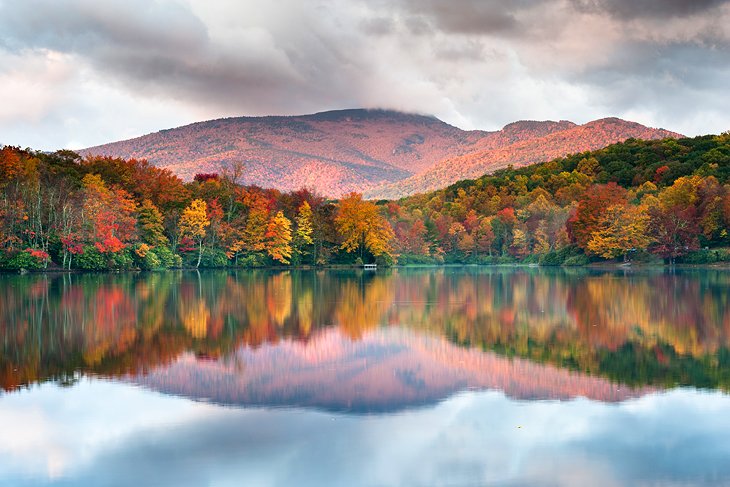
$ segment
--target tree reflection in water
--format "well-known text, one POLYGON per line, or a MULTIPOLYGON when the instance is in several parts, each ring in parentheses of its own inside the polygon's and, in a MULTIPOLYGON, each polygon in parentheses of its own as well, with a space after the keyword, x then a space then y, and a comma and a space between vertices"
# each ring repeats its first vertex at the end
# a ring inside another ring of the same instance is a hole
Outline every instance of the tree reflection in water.
MULTIPOLYGON (((337 343, 369 344, 375 334, 398 328, 429 340, 444 340, 456 348, 472 353, 483 350, 636 386, 670 387, 682 385, 728 390, 730 386, 730 292, 730 274, 721 271, 651 272, 621 273, 559 270, 480 268, 441 268, 367 273, 356 271, 246 271, 234 272, 1 276, 0 306, 0 383, 5 391, 46 380, 72 381, 82 373, 111 377, 140 377, 190 357, 225 364, 261 347, 298 344, 305 349, 313 366, 327 361, 332 332, 339 336, 337 343)), ((379 356, 370 356, 369 368, 379 356)), ((448 362, 452 357, 433 358, 448 362)))

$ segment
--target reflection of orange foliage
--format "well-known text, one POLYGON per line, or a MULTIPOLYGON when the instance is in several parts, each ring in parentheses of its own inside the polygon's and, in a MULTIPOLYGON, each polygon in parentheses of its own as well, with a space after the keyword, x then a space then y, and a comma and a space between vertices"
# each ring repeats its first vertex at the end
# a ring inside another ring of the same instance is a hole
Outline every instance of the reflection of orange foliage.
POLYGON ((313 310, 314 306, 312 293, 310 289, 306 289, 299 297, 297 301, 297 315, 299 319, 299 331, 303 337, 308 337, 311 331, 313 324, 313 310))
POLYGON ((680 354, 699 356, 717 351, 719 347, 728 345, 728 333, 719 326, 728 316, 728 312, 702 285, 701 281, 684 279, 676 276, 658 276, 640 281, 627 286, 625 280, 606 275, 586 279, 571 289, 568 305, 573 312, 577 325, 584 335, 589 336, 591 345, 604 347, 615 350, 629 339, 641 341, 648 348, 661 341, 669 344, 680 354))
POLYGON ((353 339, 358 339, 366 330, 385 324, 384 317, 392 299, 387 280, 381 277, 376 277, 370 282, 347 281, 342 285, 338 299, 338 307, 336 311, 336 321, 347 336, 353 339))
POLYGON ((201 298, 196 300, 186 301, 180 301, 179 311, 180 319, 184 327, 194 339, 201 339, 207 337, 207 328, 209 316, 209 310, 205 303, 201 298))
POLYGON ((595 366, 599 350, 617 350, 629 342, 665 361, 667 345, 676 353, 703 359, 730 345, 730 276, 721 272, 706 272, 697 276, 663 274, 620 276, 611 273, 580 275, 502 270, 459 271, 442 269, 370 274, 350 272, 262 272, 183 274, 168 273, 140 276, 6 276, 13 281, 0 296, 0 379, 5 389, 68 372, 63 366, 88 368, 99 373, 137 372, 168 362, 186 349, 207 356, 224 356, 240 346, 254 347, 283 340, 312 340, 326 327, 337 326, 352 340, 357 340, 376 327, 401 326, 448 338, 460 344, 508 350, 512 353, 544 360, 539 354, 549 350, 587 370, 595 366))
POLYGON ((272 276, 267 282, 266 297, 266 304, 269 315, 277 326, 282 326, 291 313, 292 303, 292 296, 291 277, 289 273, 279 273, 272 276))
POLYGON ((87 364, 92 365, 98 364, 109 351, 115 351, 124 350, 133 343, 136 337, 136 312, 134 304, 129 293, 118 287, 110 286, 102 286, 92 297, 92 312, 90 316, 92 324, 85 335, 86 343, 84 359, 87 364))

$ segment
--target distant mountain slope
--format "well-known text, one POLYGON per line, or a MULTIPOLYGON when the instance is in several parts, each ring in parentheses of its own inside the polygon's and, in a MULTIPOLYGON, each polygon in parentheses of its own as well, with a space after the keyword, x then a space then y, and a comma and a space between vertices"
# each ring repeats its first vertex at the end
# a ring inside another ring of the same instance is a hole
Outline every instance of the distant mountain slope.
POLYGON ((361 191, 385 183, 397 181, 427 169, 440 160, 480 149, 474 144, 490 134, 482 131, 463 131, 432 117, 381 110, 342 110, 301 116, 241 117, 201 122, 128 140, 85 149, 81 153, 129 158, 146 159, 157 166, 168 168, 186 180, 201 172, 220 172, 222 164, 238 161, 245 161, 244 183, 287 190, 309 187, 329 196, 339 196, 350 191, 361 191))
POLYGON ((385 110, 352 109, 298 116, 240 117, 202 122, 82 150, 82 155, 102 155, 149 160, 152 164, 169 169, 187 181, 197 173, 221 171, 222 167, 234 161, 245 162, 243 183, 276 188, 285 191, 308 187, 333 198, 351 191, 365 192, 370 197, 395 197, 445 186, 459 179, 476 176, 511 163, 517 165, 541 161, 574 152, 598 148, 628 138, 661 138, 679 135, 668 131, 651 129, 641 125, 616 119, 605 119, 580 126, 568 121, 522 121, 509 124, 500 131, 464 131, 432 117, 385 110))
MULTIPOLYGON (((630 138, 649 140, 667 138, 680 138, 681 134, 661 129, 650 128, 634 122, 625 121, 617 118, 607 118, 590 122, 579 126, 568 122, 548 133, 529 138, 515 138, 513 142, 482 149, 466 154, 445 159, 424 172, 401 181, 368 191, 365 196, 372 198, 392 199, 414 194, 438 189, 463 179, 471 179, 510 165, 521 166, 553 159, 569 154, 599 149, 611 144, 624 141, 630 138)), ((518 122, 507 126, 502 131, 520 130, 534 122, 518 122)))

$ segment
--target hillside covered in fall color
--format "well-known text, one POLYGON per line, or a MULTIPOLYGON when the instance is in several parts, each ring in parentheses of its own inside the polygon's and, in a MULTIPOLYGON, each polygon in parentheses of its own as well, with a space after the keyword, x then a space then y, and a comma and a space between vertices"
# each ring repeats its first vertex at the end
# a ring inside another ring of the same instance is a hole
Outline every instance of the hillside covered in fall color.
POLYGON ((571 154, 599 149, 615 143, 631 139, 649 140, 681 137, 681 135, 667 130, 649 128, 637 123, 625 121, 617 118, 607 118, 579 125, 568 122, 562 122, 552 125, 548 122, 517 122, 509 125, 483 142, 477 150, 444 159, 426 170, 401 181, 367 191, 364 195, 369 198, 392 199, 423 192, 440 189, 459 180, 470 179, 510 166, 518 167, 553 159, 571 154), (537 127, 551 130, 533 130, 537 127))
POLYGON ((68 151, 45 153, 4 146, 0 151, 0 270, 46 269, 89 270, 126 269, 155 269, 175 267, 252 267, 289 265, 455 263, 538 263, 544 265, 580 265, 614 259, 625 261, 707 263, 730 260, 730 133, 717 136, 642 141, 634 139, 602 148, 520 168, 502 169, 474 180, 464 180, 441 190, 377 204, 353 192, 333 201, 307 189, 288 192, 239 184, 240 172, 197 174, 190 183, 143 160, 79 155, 68 151))
POLYGON ((596 149, 631 138, 654 139, 679 136, 671 132, 617 119, 603 119, 580 126, 568 121, 522 121, 509 124, 499 131, 465 131, 447 124, 433 117, 382 110, 352 109, 297 116, 241 117, 206 121, 79 151, 83 155, 97 155, 146 160, 158 167, 167 169, 188 182, 198 173, 218 173, 235 163, 245 165, 241 183, 286 191, 308 188, 328 197, 338 197, 352 191, 367 192, 366 196, 374 198, 390 198, 438 188, 467 177, 474 177, 509 164, 520 165, 543 161, 571 153, 596 149))
POLYGON ((396 251, 402 264, 412 256, 416 262, 433 261, 488 263, 518 261, 554 265, 579 265, 606 259, 645 260, 663 258, 665 262, 707 263, 730 260, 730 154, 730 133, 717 136, 647 141, 631 140, 594 151, 581 153, 521 168, 507 168, 470 180, 464 180, 444 189, 385 203, 389 220, 395 232, 396 251))
POLYGON ((336 197, 351 191, 359 191, 406 178, 429 168, 442 159, 475 150, 486 132, 465 132, 433 117, 378 110, 342 110, 302 116, 243 117, 214 120, 162 131, 133 139, 85 149, 79 153, 148 160, 154 166, 168 169, 185 180, 191 180, 196 173, 217 173, 232 162, 243 162, 245 167, 242 183, 288 191, 307 187, 327 196, 336 197))

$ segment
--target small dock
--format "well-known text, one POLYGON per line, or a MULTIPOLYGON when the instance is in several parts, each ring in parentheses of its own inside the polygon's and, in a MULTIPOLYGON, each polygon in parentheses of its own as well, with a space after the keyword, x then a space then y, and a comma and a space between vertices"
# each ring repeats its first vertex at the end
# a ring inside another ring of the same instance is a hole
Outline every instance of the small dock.
POLYGON ((365 270, 376 270, 377 268, 377 264, 373 264, 363 264, 362 267, 365 270))

